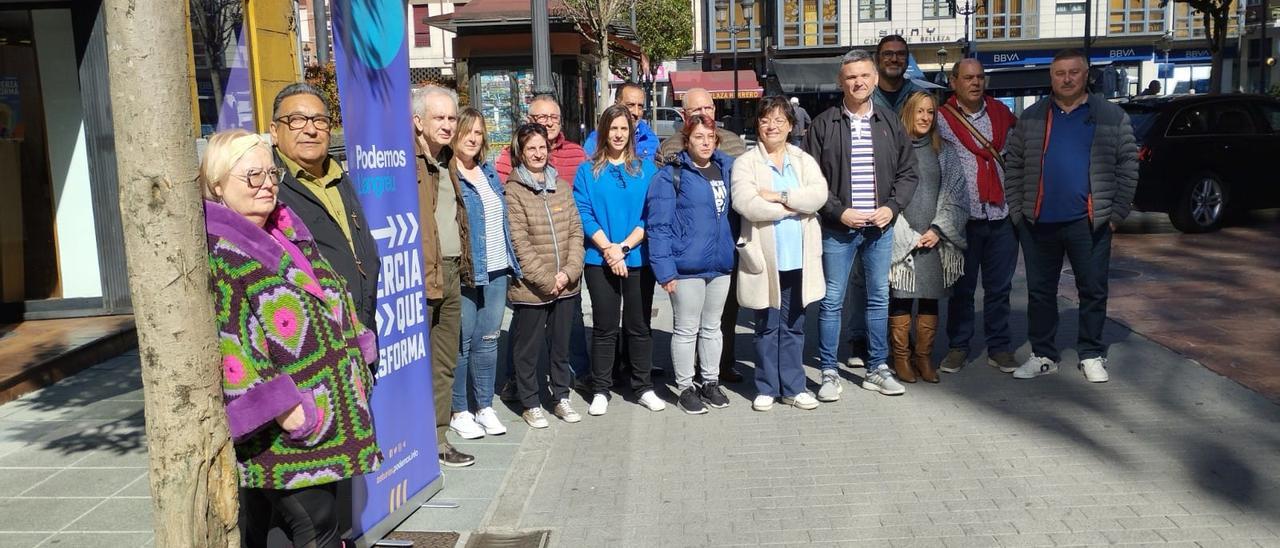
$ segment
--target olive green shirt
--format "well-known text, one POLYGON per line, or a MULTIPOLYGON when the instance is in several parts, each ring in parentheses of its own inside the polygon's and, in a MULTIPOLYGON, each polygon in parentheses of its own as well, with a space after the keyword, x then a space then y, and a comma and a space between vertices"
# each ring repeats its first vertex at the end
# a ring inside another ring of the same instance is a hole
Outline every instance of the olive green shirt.
POLYGON ((343 173, 342 169, 338 162, 331 157, 325 159, 325 174, 318 177, 307 171, 291 159, 277 152, 291 174, 318 198, 328 213, 335 219, 353 250, 352 235, 344 204, 338 186, 342 179, 343 173))

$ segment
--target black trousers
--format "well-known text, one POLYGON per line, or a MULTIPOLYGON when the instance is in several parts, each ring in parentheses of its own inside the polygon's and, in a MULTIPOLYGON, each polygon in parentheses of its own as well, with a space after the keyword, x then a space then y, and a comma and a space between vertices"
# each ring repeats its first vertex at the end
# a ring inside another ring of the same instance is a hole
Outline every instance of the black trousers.
POLYGON ((612 373, 621 325, 626 337, 631 387, 637 395, 652 389, 651 373, 652 363, 652 340, 650 326, 655 278, 648 267, 629 269, 627 278, 619 277, 606 267, 586 265, 584 275, 592 301, 593 323, 592 366, 592 390, 597 393, 607 392, 612 384, 612 373))
POLYGON ((284 490, 262 489, 240 489, 240 523, 242 546, 246 548, 267 548, 268 533, 274 527, 279 527, 284 531, 295 548, 341 548, 342 542, 339 530, 339 510, 337 503, 338 482, 315 486, 284 490))
POLYGON ((542 305, 513 305, 513 316, 510 328, 510 353, 517 386, 517 395, 524 409, 539 407, 539 384, 537 371, 540 358, 549 346, 549 364, 550 386, 553 397, 556 402, 569 396, 572 374, 569 364, 570 339, 572 331, 572 322, 578 307, 579 295, 542 305))

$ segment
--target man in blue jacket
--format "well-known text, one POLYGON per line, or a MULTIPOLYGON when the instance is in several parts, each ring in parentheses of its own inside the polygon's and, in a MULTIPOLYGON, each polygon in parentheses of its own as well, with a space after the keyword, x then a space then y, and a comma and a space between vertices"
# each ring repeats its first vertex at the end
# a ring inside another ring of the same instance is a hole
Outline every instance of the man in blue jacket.
POLYGON ((1120 107, 1087 92, 1088 68, 1084 55, 1079 50, 1064 50, 1056 54, 1050 66, 1052 94, 1024 111, 1014 129, 1007 146, 1005 191, 1010 217, 1018 231, 1024 257, 1028 289, 1028 336, 1033 354, 1012 373, 1015 378, 1028 379, 1057 372, 1060 355, 1055 342, 1058 324, 1057 293, 1064 254, 1071 264, 1079 296, 1078 367, 1089 382, 1100 383, 1109 380, 1106 364, 1106 347, 1102 339, 1106 313, 1112 230, 1128 215, 1137 185, 1138 171, 1137 147, 1129 117, 1120 107))
MULTIPOLYGON (((643 88, 637 83, 628 82, 621 85, 616 94, 616 103, 625 106, 635 127, 635 151, 638 157, 643 160, 654 160, 659 144, 659 139, 643 117, 646 96, 643 88)), ((597 132, 593 129, 582 144, 588 157, 594 156, 597 145, 597 132)))

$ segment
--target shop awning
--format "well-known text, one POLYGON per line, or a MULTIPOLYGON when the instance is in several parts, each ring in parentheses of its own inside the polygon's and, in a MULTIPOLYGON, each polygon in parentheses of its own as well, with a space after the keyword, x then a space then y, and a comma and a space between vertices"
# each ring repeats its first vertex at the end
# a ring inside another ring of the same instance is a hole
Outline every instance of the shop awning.
MULTIPOLYGON (((676 71, 670 73, 670 81, 677 100, 681 100, 687 91, 694 88, 704 88, 708 90, 714 99, 734 99, 734 71, 714 71, 710 72, 694 71, 676 71)), ((763 89, 757 79, 755 72, 751 70, 738 70, 738 98, 747 99, 763 97, 763 89)))

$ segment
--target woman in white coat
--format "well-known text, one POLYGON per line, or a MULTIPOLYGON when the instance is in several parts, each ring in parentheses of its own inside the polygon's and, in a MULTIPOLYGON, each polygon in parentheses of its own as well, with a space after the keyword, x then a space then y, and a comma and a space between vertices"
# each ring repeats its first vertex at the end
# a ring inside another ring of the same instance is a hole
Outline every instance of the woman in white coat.
POLYGON ((731 200, 743 223, 738 243, 739 257, 737 296, 741 306, 755 310, 755 343, 757 354, 755 381, 758 393, 752 408, 761 412, 771 409, 776 399, 802 409, 815 409, 819 401, 805 389, 803 361, 805 306, 823 298, 825 287, 821 259, 821 232, 815 212, 828 200, 827 184, 816 161, 801 149, 788 144, 787 140, 795 121, 794 111, 785 97, 771 96, 761 100, 757 122, 760 143, 737 159, 732 170, 731 200))

